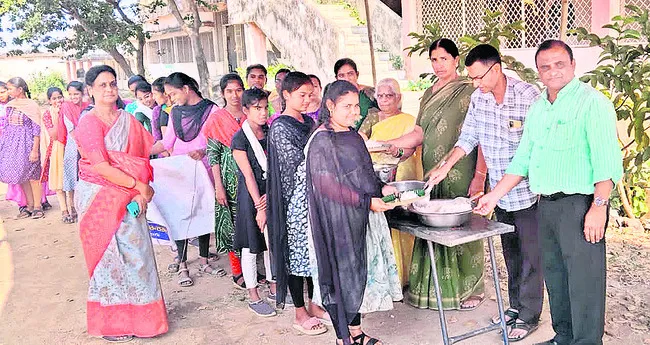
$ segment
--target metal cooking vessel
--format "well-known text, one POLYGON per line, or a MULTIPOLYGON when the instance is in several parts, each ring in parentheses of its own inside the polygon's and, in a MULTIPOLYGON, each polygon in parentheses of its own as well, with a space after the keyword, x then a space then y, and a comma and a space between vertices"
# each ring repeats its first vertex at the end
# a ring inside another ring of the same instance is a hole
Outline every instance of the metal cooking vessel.
MULTIPOLYGON (((416 180, 408 180, 402 181, 388 183, 388 185, 394 186, 400 192, 404 192, 413 190, 418 189, 424 189, 425 182, 416 180)), ((387 211, 391 216, 399 218, 407 217, 411 216, 415 216, 416 214, 409 211, 406 206, 396 206, 393 210, 387 211)))
POLYGON ((377 177, 384 183, 389 183, 394 181, 396 177, 396 174, 398 166, 397 164, 373 164, 373 168, 377 177))
POLYGON ((415 212, 409 205, 409 211, 413 213, 417 214, 419 220, 424 224, 433 227, 438 227, 442 228, 451 227, 457 227, 465 224, 470 221, 472 214, 471 210, 466 212, 458 213, 436 213, 424 214, 415 212))

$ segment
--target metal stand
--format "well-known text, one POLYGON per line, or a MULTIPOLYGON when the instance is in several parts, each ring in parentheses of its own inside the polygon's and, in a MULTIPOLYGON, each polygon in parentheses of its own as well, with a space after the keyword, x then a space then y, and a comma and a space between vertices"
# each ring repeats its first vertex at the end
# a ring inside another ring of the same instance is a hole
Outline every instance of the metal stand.
POLYGON ((443 340, 444 345, 450 345, 475 336, 491 331, 500 329, 502 331, 503 345, 509 344, 505 319, 504 314, 504 310, 499 282, 497 265, 494 255, 494 247, 492 237, 487 237, 488 241, 491 264, 492 268, 497 301, 500 323, 478 329, 456 336, 449 336, 442 303, 442 299, 435 260, 434 246, 432 241, 427 241, 428 249, 431 261, 433 280, 435 289, 437 306, 439 315, 443 340))

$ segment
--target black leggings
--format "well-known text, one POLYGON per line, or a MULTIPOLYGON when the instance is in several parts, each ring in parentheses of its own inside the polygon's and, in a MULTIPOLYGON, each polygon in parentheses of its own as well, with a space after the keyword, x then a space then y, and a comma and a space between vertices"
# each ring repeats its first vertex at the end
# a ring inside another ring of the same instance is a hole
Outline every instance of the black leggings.
MULTIPOLYGON (((342 331, 338 326, 337 305, 326 305, 325 308, 329 314, 331 319, 332 319, 333 327, 336 333, 337 339, 343 339, 345 336, 342 331)), ((357 327, 361 325, 361 314, 357 313, 348 326, 357 327)), ((346 333, 349 333, 349 330, 346 330, 346 333)))
MULTIPOLYGON (((209 254, 209 249, 210 233, 206 234, 198 237, 199 247, 199 256, 203 258, 208 258, 209 254)), ((178 252, 178 256, 181 263, 187 262, 187 255, 188 239, 183 240, 175 240, 178 252)))
POLYGON ((304 277, 292 275, 289 275, 288 280, 288 286, 295 308, 301 308, 305 306, 304 293, 304 281, 307 280, 308 290, 308 295, 309 299, 313 299, 313 289, 314 291, 313 281, 311 277, 304 277))

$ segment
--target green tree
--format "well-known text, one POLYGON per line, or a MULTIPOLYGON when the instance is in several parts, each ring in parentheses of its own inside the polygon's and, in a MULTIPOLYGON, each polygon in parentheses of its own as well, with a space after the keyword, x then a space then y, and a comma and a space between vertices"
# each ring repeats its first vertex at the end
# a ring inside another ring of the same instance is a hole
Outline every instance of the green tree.
POLYGON ((650 50, 650 30, 649 11, 635 6, 625 6, 630 14, 612 17, 612 23, 602 26, 612 31, 613 35, 599 36, 589 32, 584 28, 575 29, 578 39, 590 41, 590 46, 599 46, 602 50, 597 67, 583 76, 581 80, 589 83, 600 90, 611 99, 616 109, 618 120, 628 124, 627 133, 632 139, 627 142, 620 141, 623 147, 625 175, 622 183, 616 187, 625 212, 630 218, 647 212, 650 201, 650 186, 648 182, 650 171, 648 164, 650 157, 650 138, 648 134, 650 127, 650 50))
POLYGON ((61 50, 72 53, 78 58, 90 51, 98 49, 106 51, 119 65, 127 75, 132 75, 133 71, 125 55, 132 54, 136 56, 138 74, 144 74, 144 58, 143 49, 147 35, 142 26, 143 14, 137 3, 125 4, 126 0, 0 0, 0 16, 6 16, 11 26, 3 29, 8 30, 21 30, 21 35, 16 38, 14 43, 19 45, 30 44, 36 49, 43 46, 50 51, 61 50), (69 37, 62 37, 64 33, 69 31, 74 34, 69 37))

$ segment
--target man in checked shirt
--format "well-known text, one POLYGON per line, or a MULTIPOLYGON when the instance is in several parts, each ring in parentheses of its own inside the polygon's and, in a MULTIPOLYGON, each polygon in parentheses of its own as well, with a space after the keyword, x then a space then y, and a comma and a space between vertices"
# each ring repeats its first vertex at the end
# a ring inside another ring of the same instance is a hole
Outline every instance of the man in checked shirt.
MULTIPOLYGON (((460 137, 454 148, 437 168, 430 173, 427 185, 434 185, 442 181, 457 162, 480 145, 487 165, 490 185, 493 189, 504 175, 519 145, 528 108, 539 97, 539 91, 535 86, 506 76, 503 72, 499 52, 492 46, 485 44, 476 47, 469 52, 465 61, 469 78, 477 89, 472 95, 468 112, 462 128, 460 137)), ((502 246, 508 272, 509 308, 505 313, 506 322, 509 327, 509 340, 514 341, 523 339, 537 328, 543 304, 543 283, 540 248, 538 238, 537 203, 538 197, 530 191, 528 180, 524 179, 499 202, 495 212, 498 221, 515 226, 515 232, 501 235, 502 246)), ((492 318, 491 322, 500 323, 498 315, 492 318)))

